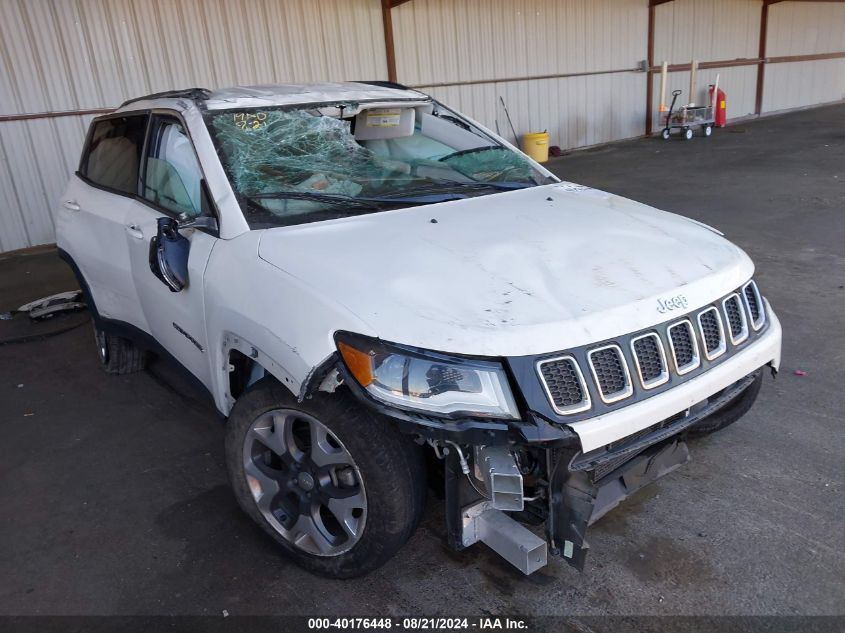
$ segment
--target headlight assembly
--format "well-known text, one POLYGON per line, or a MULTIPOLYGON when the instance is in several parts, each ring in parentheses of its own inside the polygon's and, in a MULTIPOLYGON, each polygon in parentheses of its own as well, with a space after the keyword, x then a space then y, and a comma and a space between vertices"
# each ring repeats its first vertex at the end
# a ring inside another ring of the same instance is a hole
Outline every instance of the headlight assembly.
POLYGON ((453 417, 460 414, 469 416, 518 419, 519 415, 505 372, 500 363, 450 357, 439 353, 416 351, 370 338, 339 333, 336 337, 337 348, 350 374, 373 398, 385 404, 428 414, 453 417))

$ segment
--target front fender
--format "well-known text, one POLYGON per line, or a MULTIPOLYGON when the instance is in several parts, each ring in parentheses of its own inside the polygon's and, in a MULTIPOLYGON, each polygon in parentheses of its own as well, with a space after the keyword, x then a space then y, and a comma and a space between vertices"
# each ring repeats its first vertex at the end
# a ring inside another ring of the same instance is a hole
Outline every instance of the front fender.
POLYGON ((319 295, 306 283, 260 259, 258 255, 258 244, 262 231, 253 231, 231 240, 222 240, 213 251, 204 277, 209 350, 212 355, 215 404, 227 416, 234 403, 229 386, 229 363, 231 350, 236 350, 257 362, 295 395, 299 395, 320 366, 336 351, 333 335, 338 330, 348 330, 371 336, 375 334, 369 326, 331 298, 319 295))

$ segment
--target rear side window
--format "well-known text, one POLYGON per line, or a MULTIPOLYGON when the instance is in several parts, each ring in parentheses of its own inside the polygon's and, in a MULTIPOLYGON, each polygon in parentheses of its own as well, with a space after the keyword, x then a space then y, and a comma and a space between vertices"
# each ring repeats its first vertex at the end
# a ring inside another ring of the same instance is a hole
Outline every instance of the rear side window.
POLYGON ((124 193, 133 194, 137 193, 138 174, 148 115, 133 115, 135 116, 114 117, 94 123, 79 172, 94 184, 124 193))

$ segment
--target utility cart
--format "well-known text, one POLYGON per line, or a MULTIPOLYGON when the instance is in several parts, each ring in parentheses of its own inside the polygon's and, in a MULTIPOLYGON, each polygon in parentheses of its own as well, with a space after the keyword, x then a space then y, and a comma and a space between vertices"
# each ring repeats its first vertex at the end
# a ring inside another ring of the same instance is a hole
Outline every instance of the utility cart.
POLYGON ((673 97, 668 111, 662 121, 664 126, 661 135, 664 140, 668 140, 673 130, 678 130, 685 140, 692 140, 694 133, 694 128, 700 127, 705 137, 710 137, 715 121, 712 105, 704 106, 683 106, 675 110, 676 101, 682 90, 675 90, 671 93, 673 97))

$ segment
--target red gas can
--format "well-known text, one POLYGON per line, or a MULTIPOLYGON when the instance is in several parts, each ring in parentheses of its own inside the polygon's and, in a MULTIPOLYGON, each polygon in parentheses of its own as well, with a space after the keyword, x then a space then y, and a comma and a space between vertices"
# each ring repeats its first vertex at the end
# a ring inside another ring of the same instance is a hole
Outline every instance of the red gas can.
MULTIPOLYGON (((722 89, 718 89, 716 97, 714 117, 716 127, 726 127, 726 94, 722 89)), ((709 90, 710 102, 713 103, 713 97, 714 85, 710 85, 709 90)))

